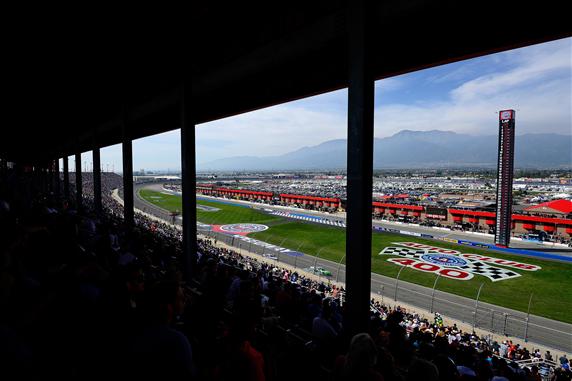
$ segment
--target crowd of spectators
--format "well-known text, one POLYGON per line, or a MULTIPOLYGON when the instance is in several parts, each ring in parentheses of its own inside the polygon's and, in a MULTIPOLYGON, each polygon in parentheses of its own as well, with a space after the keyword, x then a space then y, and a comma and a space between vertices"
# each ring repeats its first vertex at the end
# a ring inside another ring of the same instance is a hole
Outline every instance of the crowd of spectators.
MULTIPOLYGON (((253 182, 244 188, 243 184, 238 184, 233 188, 240 189, 275 192, 274 200, 258 200, 238 197, 238 199, 260 203, 295 207, 331 213, 335 213, 340 210, 326 206, 318 206, 311 204, 286 203, 278 198, 279 193, 299 194, 307 196, 336 197, 342 198, 341 209, 345 201, 345 182, 341 180, 278 180, 253 182)), ((391 185, 383 182, 374 189, 374 201, 390 202, 396 204, 406 204, 438 206, 444 210, 449 207, 459 207, 458 201, 464 198, 461 192, 457 199, 434 201, 439 198, 438 194, 427 194, 416 188, 425 189, 418 184, 413 190, 409 187, 403 188, 387 187, 391 185), (407 192, 401 196, 400 192, 407 192)), ((444 227, 453 231, 474 232, 494 235, 494 226, 483 226, 477 223, 448 223, 443 220, 422 219, 414 216, 393 215, 375 212, 371 214, 374 219, 419 224, 423 226, 444 227)), ((532 231, 528 233, 537 233, 542 241, 564 244, 572 247, 572 238, 569 234, 557 233, 548 234, 543 231, 532 231)), ((176 192, 181 192, 181 184, 174 183, 163 186, 176 192)), ((534 215, 542 217, 554 217, 554 215, 534 213, 534 215)), ((528 234, 518 234, 512 232, 513 236, 527 238, 528 234)), ((514 212, 518 214, 533 215, 519 209, 514 212)), ((230 198, 237 198, 237 197, 220 194, 215 197, 230 198)))
MULTIPOLYGON (((10 194, 0 194, 0 279, 1 283, 0 352, 4 363, 0 370, 7 379, 41 377, 100 379, 105 377, 136 379, 273 380, 299 379, 366 380, 539 380, 538 367, 520 368, 514 361, 536 355, 515 345, 495 343, 458 329, 425 319, 400 307, 393 308, 373 299, 368 332, 352 335, 344 327, 347 304, 343 288, 307 277, 219 246, 209 239, 199 239, 196 264, 190 278, 183 282, 181 262, 182 250, 179 229, 138 215, 134 229, 124 229, 119 205, 110 196, 113 179, 102 179, 104 213, 95 213, 89 197, 84 198, 81 212, 55 197, 28 190, 28 203, 13 201, 10 194)), ((553 380, 570 380, 569 364, 560 359, 561 365, 552 376, 553 380)))

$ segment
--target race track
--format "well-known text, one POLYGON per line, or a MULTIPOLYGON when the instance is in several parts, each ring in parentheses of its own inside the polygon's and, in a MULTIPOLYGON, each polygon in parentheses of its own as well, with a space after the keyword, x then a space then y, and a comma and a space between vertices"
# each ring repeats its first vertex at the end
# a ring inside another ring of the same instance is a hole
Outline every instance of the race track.
MULTIPOLYGON (((572 353, 572 324, 531 315, 528 326, 528 332, 526 332, 526 313, 480 302, 475 310, 475 300, 443 292, 437 290, 434 295, 433 310, 450 317, 471 324, 476 324, 476 327, 512 337, 524 338, 526 334, 530 342, 572 353)), ((386 303, 392 303, 397 295, 397 302, 406 303, 423 309, 430 310, 432 302, 433 289, 402 281, 397 282, 392 278, 372 273, 371 287, 373 292, 383 296, 386 303)), ((284 262, 299 268, 307 268, 311 266, 320 266, 332 272, 332 281, 338 280, 343 283, 345 279, 345 267, 331 261, 307 255, 292 256, 268 249, 261 245, 241 241, 225 234, 210 232, 216 238, 240 249, 260 254, 274 254, 277 261, 284 262)), ((140 198, 137 193, 142 187, 162 191, 162 184, 134 184, 134 207, 172 223, 172 218, 168 212, 140 198)), ((425 227, 383 222, 374 222, 377 226, 392 227, 398 225, 400 229, 404 229, 436 235, 437 230, 425 227)), ((443 235, 454 238, 485 242, 488 237, 462 233, 443 231, 443 235)), ((513 246, 531 249, 531 243, 522 242, 513 246)), ((341 216, 335 216, 319 213, 321 217, 325 216, 335 220, 346 219, 341 216)), ((557 254, 572 255, 567 250, 557 254)), ((285 207, 274 207, 274 209, 285 211, 285 207)), ((174 222, 180 224, 182 220, 179 216, 174 222)), ((273 209, 271 206, 265 205, 262 207, 273 209)), ((247 203, 252 205, 261 206, 261 204, 247 203)), ((297 209, 289 208, 293 211, 301 212, 297 209)), ((304 210, 305 214, 312 213, 304 210)))

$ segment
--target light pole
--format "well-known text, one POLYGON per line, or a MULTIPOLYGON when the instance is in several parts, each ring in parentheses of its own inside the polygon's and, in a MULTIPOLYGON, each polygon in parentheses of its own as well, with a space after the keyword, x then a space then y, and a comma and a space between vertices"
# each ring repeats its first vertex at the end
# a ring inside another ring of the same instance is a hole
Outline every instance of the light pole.
MULTIPOLYGON (((262 251, 262 255, 264 258, 266 247, 269 245, 262 245, 263 250, 262 251)), ((265 243, 270 244, 270 238, 274 237, 272 236, 274 235, 270 235, 268 239, 269 240, 264 241, 265 243)))
POLYGON ((434 299, 436 287, 438 281, 441 275, 439 272, 435 280, 432 291, 431 305, 430 312, 433 313, 434 299))
POLYGON ((278 246, 279 249, 277 251, 277 262, 279 262, 279 256, 281 252, 282 246, 283 248, 283 244, 287 239, 287 237, 283 239, 278 246))
POLYGON ((504 319, 503 333, 506 337, 507 336, 506 331, 507 324, 507 320, 509 315, 508 313, 503 313, 504 319))
MULTIPOLYGON (((296 250, 296 253, 299 254, 300 254, 300 248, 303 246, 304 242, 300 243, 300 244, 296 250)), ((298 255, 295 255, 294 258, 294 267, 297 268, 297 259, 298 255)))
POLYGON ((322 247, 317 253, 315 257, 314 263, 314 267, 316 267, 317 263, 317 261, 321 252, 325 247, 322 247))
POLYGON ((338 264, 338 266, 336 276, 336 282, 340 281, 339 280, 339 274, 341 266, 342 261, 345 259, 346 255, 344 254, 340 260, 338 264))
POLYGON ((399 279, 401 272, 408 266, 403 266, 398 272, 396 279, 395 291, 394 298, 395 303, 397 300, 398 285, 399 279))
POLYGON ((482 288, 484 285, 484 281, 480 286, 478 290, 475 306, 474 316, 473 325, 473 334, 475 331, 477 314, 478 302, 482 288))
MULTIPOLYGON (((315 270, 317 265, 317 261, 319 257, 320 253, 325 247, 324 247, 320 248, 320 249, 316 255, 314 262, 314 270, 315 270)), ((318 277, 319 281, 321 277, 321 273, 319 272, 318 272, 318 277)))
POLYGON ((527 312, 526 322, 524 336, 524 341, 527 342, 528 342, 528 333, 529 321, 530 311, 533 294, 531 293, 530 295, 528 307, 527 312))

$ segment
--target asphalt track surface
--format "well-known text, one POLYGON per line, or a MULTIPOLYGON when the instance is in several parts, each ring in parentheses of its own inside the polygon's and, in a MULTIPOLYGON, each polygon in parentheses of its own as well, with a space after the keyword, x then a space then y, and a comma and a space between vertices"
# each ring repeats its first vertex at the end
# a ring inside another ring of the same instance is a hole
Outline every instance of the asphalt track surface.
MULTIPOLYGON (((572 354, 572 324, 557 321, 533 315, 529 316, 528 329, 526 322, 526 313, 482 302, 476 304, 475 300, 443 292, 429 288, 377 274, 372 273, 371 290, 382 298, 385 303, 394 303, 395 297, 400 302, 424 309, 436 311, 444 315, 492 332, 509 337, 528 338, 528 341, 567 352, 572 354)), ((271 256, 278 262, 286 263, 305 270, 311 266, 318 266, 330 271, 332 275, 329 279, 333 281, 345 282, 345 265, 307 255, 294 255, 294 253, 283 253, 275 249, 237 239, 225 234, 201 231, 215 237, 219 240, 234 246, 239 250, 245 250, 262 255, 271 256)), ((172 222, 172 216, 166 211, 140 198, 137 192, 142 188, 148 188, 162 192, 161 184, 134 184, 134 207, 165 220, 172 222)), ((454 238, 483 242, 487 242, 484 236, 443 231, 444 235, 454 238)), ((434 234, 440 231, 429 228, 399 224, 399 229, 434 234)), ((381 226, 390 226, 396 228, 396 224, 375 222, 381 226)), ((337 221, 343 218, 341 216, 329 216, 337 221)), ((530 244, 523 243, 522 248, 530 248, 530 244)), ((178 225, 182 221, 180 217, 175 220, 178 225)), ((557 294, 545 297, 558 298, 557 294)), ((290 209, 299 213, 300 209, 290 209)), ((264 204, 263 208, 272 208, 264 204)), ((285 211, 282 206, 278 210, 285 211)), ((329 215, 320 213, 322 217, 329 215)))

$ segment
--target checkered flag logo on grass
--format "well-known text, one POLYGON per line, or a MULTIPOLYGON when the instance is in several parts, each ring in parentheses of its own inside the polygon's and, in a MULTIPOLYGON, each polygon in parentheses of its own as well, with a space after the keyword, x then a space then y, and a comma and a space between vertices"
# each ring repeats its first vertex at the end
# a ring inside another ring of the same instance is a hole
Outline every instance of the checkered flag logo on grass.
MULTIPOLYGON (((470 273, 487 277, 494 282, 518 277, 521 275, 511 270, 496 267, 475 259, 463 258, 457 255, 450 253, 443 253, 439 250, 448 250, 436 247, 422 248, 393 246, 385 248, 378 254, 396 256, 421 261, 430 264, 439 266, 443 268, 456 269, 463 270, 470 273)), ((398 245, 401 243, 394 243, 398 245)))
POLYGON ((509 279, 518 277, 521 275, 513 271, 492 266, 476 260, 464 259, 471 263, 464 266, 459 267, 459 268, 471 273, 481 275, 487 277, 493 281, 493 282, 501 280, 509 279))
POLYGON ((420 259, 422 255, 427 254, 427 250, 423 249, 418 249, 403 247, 386 247, 379 253, 382 254, 393 255, 397 255, 408 258, 420 259))

